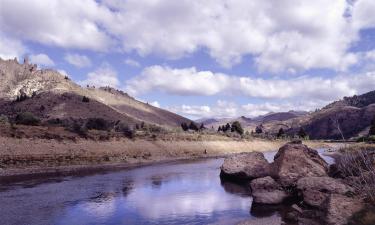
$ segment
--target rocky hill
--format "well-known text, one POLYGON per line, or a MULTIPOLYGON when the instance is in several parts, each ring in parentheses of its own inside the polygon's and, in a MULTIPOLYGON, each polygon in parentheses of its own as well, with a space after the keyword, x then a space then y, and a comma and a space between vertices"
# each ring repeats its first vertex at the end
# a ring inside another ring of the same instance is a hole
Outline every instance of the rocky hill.
POLYGON ((283 121, 272 122, 264 123, 265 132, 276 134, 280 128, 283 128, 287 133, 292 135, 297 133, 300 130, 301 126, 312 139, 342 139, 342 135, 346 139, 366 134, 368 133, 369 127, 371 122, 374 118, 375 114, 375 90, 361 95, 350 97, 344 97, 342 100, 336 101, 322 108, 321 110, 298 117, 283 121))
POLYGON ((0 113, 12 117, 21 112, 30 112, 39 117, 42 121, 54 119, 58 119, 62 120, 69 119, 103 118, 110 121, 122 121, 128 124, 134 124, 143 122, 168 127, 175 127, 184 122, 188 123, 190 120, 178 115, 142 102, 135 99, 123 92, 109 87, 97 88, 83 88, 72 81, 68 78, 53 70, 45 69, 39 70, 36 65, 30 64, 26 59, 22 65, 16 60, 4 60, 0 59, 0 113))

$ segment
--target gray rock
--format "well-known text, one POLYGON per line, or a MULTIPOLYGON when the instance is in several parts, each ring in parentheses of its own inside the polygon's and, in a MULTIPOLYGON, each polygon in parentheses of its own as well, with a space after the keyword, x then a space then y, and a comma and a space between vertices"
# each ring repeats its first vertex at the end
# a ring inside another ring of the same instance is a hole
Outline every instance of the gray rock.
POLYGON ((297 185, 297 189, 302 192, 304 202, 312 206, 318 207, 322 207, 322 205, 330 194, 345 194, 349 192, 354 192, 353 188, 350 187, 339 180, 329 177, 305 177, 298 180, 297 185))
POLYGON ((282 186, 295 186, 298 180, 303 177, 316 177, 327 176, 328 166, 326 162, 321 158, 316 150, 309 148, 305 145, 301 144, 288 143, 280 148, 277 154, 275 155, 273 164, 272 165, 272 174, 278 181, 282 186))
POLYGON ((258 152, 250 152, 248 153, 243 153, 231 156, 225 159, 223 164, 221 167, 221 176, 224 177, 241 180, 252 179, 268 176, 270 175, 270 166, 262 153, 258 152))
POLYGON ((274 179, 269 176, 267 176, 267 177, 255 179, 251 181, 250 185, 252 190, 253 200, 255 203, 270 204, 278 204, 282 203, 284 199, 288 197, 288 195, 282 188, 274 179))
POLYGON ((350 217, 357 212, 358 212, 363 209, 364 205, 362 201, 360 199, 347 197, 339 194, 331 194, 327 199, 323 205, 326 210, 326 224, 331 225, 342 225, 347 224, 350 217))

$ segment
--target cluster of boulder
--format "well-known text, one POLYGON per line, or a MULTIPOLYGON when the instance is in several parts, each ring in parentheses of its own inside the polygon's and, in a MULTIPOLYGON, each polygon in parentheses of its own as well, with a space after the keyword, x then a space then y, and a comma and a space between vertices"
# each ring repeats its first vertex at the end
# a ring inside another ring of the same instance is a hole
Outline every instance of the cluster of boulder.
POLYGON ((229 157, 224 162, 221 168, 221 177, 224 179, 229 179, 242 182, 249 182, 253 198, 253 202, 263 204, 279 204, 289 200, 296 200, 296 204, 292 206, 295 210, 290 212, 287 219, 293 220, 299 224, 336 224, 334 225, 346 224, 351 216, 363 208, 363 203, 359 198, 355 198, 353 188, 344 183, 342 180, 329 177, 329 165, 321 158, 316 150, 309 148, 300 141, 294 141, 287 144, 280 148, 274 158, 274 162, 269 163, 262 153, 256 152, 243 153, 229 157))

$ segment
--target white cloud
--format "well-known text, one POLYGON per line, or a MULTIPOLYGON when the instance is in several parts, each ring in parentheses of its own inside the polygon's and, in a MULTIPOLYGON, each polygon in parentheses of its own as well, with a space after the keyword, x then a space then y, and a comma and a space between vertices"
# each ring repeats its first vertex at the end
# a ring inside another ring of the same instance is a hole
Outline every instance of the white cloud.
POLYGON ((150 103, 152 106, 160 108, 160 105, 158 101, 154 101, 150 103))
POLYGON ((77 82, 82 85, 84 85, 82 86, 89 85, 99 87, 109 86, 112 87, 118 87, 120 83, 117 76, 117 72, 108 64, 105 63, 98 68, 94 71, 87 74, 87 78, 84 80, 77 82))
POLYGON ((93 0, 73 1, 52 0, 47 3, 41 0, 22 1, 18 0, 2 0, 0 10, 0 26, 3 32, 23 40, 29 40, 43 44, 71 48, 88 49, 98 51, 136 51, 141 55, 154 54, 169 58, 180 58, 203 48, 214 59, 224 66, 229 67, 242 61, 244 56, 252 55, 255 59, 255 63, 259 70, 277 73, 288 71, 293 73, 315 68, 325 68, 342 71, 357 63, 358 59, 355 54, 350 53, 349 48, 358 41, 360 30, 375 27, 375 20, 371 13, 375 10, 375 3, 371 0, 359 0, 354 2, 343 0, 328 1, 324 0, 302 0, 297 2, 290 0, 251 0, 209 0, 205 1, 173 0, 129 0, 125 1, 109 0, 97 1, 93 0))
POLYGON ((0 32, 0 57, 3 59, 12 59, 16 57, 19 59, 20 58, 24 55, 27 49, 26 48, 21 42, 15 39, 9 38, 4 35, 0 32))
POLYGON ((69 63, 77 67, 81 68, 86 67, 90 67, 92 65, 91 61, 87 56, 78 54, 65 54, 64 59, 69 63))
POLYGON ((204 118, 233 118, 243 116, 250 117, 254 117, 266 114, 270 112, 284 112, 292 110, 303 111, 311 111, 326 105, 329 102, 325 101, 288 101, 276 102, 250 103, 242 105, 239 105, 233 102, 218 100, 217 103, 211 106, 203 105, 191 105, 171 106, 166 109, 193 119, 204 118))
POLYGON ((124 63, 127 65, 134 67, 139 67, 141 66, 139 62, 130 58, 126 58, 128 59, 125 59, 124 63))
POLYGON ((61 69, 56 70, 61 74, 65 76, 68 76, 68 74, 65 70, 61 69))
POLYGON ((43 66, 54 66, 55 64, 54 62, 48 55, 44 54, 32 54, 28 57, 30 58, 30 62, 43 66))
POLYGON ((174 69, 169 67, 157 66, 152 66, 144 69, 139 76, 127 81, 126 90, 133 95, 137 95, 155 91, 163 92, 168 94, 185 96, 188 95, 206 96, 219 95, 231 95, 271 99, 288 99, 293 98, 323 100, 331 100, 372 90, 375 85, 375 72, 371 72, 351 75, 339 75, 329 78, 304 76, 288 79, 266 79, 246 77, 232 76, 221 73, 214 73, 210 71, 198 71, 194 68, 174 69))
POLYGON ((47 2, 43 0, 31 0, 27 1, 19 0, 2 0, 0 10, 0 26, 3 32, 14 36, 24 40, 29 40, 48 45, 53 45, 68 48, 90 49, 94 50, 103 51, 107 50, 113 40, 109 36, 101 26, 104 21, 111 20, 112 14, 109 9, 100 5, 95 0, 72 1, 52 0, 47 2))

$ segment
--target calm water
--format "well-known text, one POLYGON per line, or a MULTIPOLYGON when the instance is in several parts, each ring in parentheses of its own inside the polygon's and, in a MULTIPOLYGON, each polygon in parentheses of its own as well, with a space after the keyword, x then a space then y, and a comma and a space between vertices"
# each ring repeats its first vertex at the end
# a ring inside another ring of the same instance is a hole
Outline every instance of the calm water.
MULTIPOLYGON (((234 224, 245 219, 255 219, 267 217, 271 219, 280 220, 283 210, 279 208, 266 208, 252 204, 252 199, 247 187, 221 181, 219 177, 220 169, 223 159, 208 159, 191 162, 170 163, 126 170, 85 176, 47 178, 30 180, 14 183, 0 184, 0 224, 34 225, 55 224, 60 225, 111 224, 234 224)), ((268 159, 273 158, 274 153, 265 154, 268 159)))

